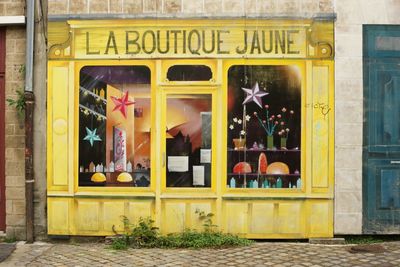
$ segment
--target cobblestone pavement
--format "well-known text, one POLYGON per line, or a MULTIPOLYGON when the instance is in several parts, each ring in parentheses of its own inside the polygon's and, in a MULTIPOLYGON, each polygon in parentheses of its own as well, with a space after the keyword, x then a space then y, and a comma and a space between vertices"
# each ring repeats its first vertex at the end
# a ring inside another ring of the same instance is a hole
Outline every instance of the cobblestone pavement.
POLYGON ((249 247, 193 250, 183 249, 130 249, 126 251, 116 251, 109 249, 106 245, 97 243, 73 245, 65 244, 54 244, 42 243, 30 245, 24 244, 18 244, 15 252, 6 260, 0 266, 77 266, 88 266, 92 267, 99 266, 289 266, 293 267, 302 266, 376 266, 384 267, 389 266, 400 266, 400 242, 381 243, 386 252, 380 253, 349 253, 351 246, 347 245, 317 245, 305 243, 272 243, 257 243, 249 247))

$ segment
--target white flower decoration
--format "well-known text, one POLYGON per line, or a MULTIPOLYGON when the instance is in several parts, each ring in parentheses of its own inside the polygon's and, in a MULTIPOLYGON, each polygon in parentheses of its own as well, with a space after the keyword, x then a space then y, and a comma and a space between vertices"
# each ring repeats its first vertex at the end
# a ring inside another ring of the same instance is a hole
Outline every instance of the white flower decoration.
POLYGON ((238 122, 239 125, 240 123, 241 125, 242 121, 240 118, 237 122, 238 122))
POLYGON ((234 126, 232 124, 228 127, 232 130, 234 129, 234 126))
POLYGON ((243 130, 241 130, 240 135, 245 135, 245 131, 243 130))
POLYGON ((245 117, 246 121, 249 121, 251 117, 249 115, 245 115, 247 116, 245 117))
POLYGON ((235 117, 234 119, 233 117, 233 121, 236 122, 239 120, 235 117))

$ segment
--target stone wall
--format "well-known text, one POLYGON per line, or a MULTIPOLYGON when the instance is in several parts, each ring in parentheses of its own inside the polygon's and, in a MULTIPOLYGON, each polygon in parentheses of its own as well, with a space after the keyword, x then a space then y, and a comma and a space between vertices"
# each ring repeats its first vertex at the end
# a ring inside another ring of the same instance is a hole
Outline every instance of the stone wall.
MULTIPOLYGON (((15 108, 6 104, 5 121, 5 148, 6 162, 5 166, 6 182, 6 234, 10 237, 15 237, 19 239, 25 239, 25 160, 24 155, 25 141, 23 117, 19 116, 15 108)), ((6 99, 11 98, 15 99, 17 96, 17 90, 23 91, 24 87, 25 45, 25 30, 24 26, 7 27, 6 32, 6 60, 5 87, 6 99)))
POLYGON ((114 14, 151 15, 151 13, 162 14, 177 14, 181 15, 196 14, 211 16, 233 15, 242 16, 246 14, 260 14, 293 15, 298 16, 302 14, 312 14, 324 12, 333 12, 333 7, 332 0, 282 0, 278 1, 274 0, 48 0, 48 5, 49 15, 86 14, 114 14))
POLYGON ((336 37, 336 54, 335 61, 336 65, 335 92, 336 106, 335 135, 336 139, 335 158, 336 179, 335 208, 335 234, 360 234, 362 230, 362 141, 363 135, 362 131, 363 123, 363 72, 362 51, 363 45, 362 24, 400 24, 400 1, 394 0, 371 0, 367 1, 347 0, 335 0, 335 10, 337 17, 335 33, 336 37))

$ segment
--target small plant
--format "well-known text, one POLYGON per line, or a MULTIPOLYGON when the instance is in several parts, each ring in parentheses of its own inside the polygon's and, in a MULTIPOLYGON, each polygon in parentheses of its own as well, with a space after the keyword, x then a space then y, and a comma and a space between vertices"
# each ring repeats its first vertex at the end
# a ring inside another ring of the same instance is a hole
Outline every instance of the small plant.
POLYGON ((17 111, 18 115, 21 117, 25 116, 24 115, 26 103, 25 95, 23 90, 18 90, 16 91, 17 95, 17 97, 18 98, 14 99, 9 98, 5 100, 7 101, 9 106, 14 106, 17 111))
POLYGON ((113 226, 113 231, 118 235, 114 238, 110 247, 117 250, 126 249, 129 247, 140 248, 200 248, 221 247, 244 246, 251 245, 253 241, 230 234, 220 232, 216 230, 217 226, 213 224, 212 219, 214 214, 196 210, 195 212, 203 223, 204 231, 200 232, 195 230, 187 229, 180 233, 174 233, 166 235, 160 235, 157 227, 154 227, 154 221, 150 218, 140 218, 137 225, 132 225, 124 215, 122 218, 124 226, 124 234, 117 234, 113 226))
POLYGON ((199 218, 199 220, 203 222, 204 231, 207 232, 213 232, 217 227, 217 225, 214 225, 212 221, 212 217, 215 215, 212 213, 208 213, 207 215, 204 211, 200 211, 199 209, 196 209, 195 214, 198 214, 199 218))

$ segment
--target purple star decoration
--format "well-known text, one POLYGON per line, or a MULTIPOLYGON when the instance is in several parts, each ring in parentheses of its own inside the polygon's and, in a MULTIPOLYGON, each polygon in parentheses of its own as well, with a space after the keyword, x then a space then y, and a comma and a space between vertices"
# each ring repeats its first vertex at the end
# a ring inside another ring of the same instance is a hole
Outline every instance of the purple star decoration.
POLYGON ((251 102, 255 102, 261 109, 262 107, 262 102, 261 97, 268 95, 269 93, 264 92, 260 91, 259 87, 258 82, 256 82, 252 89, 244 88, 241 89, 247 93, 247 95, 245 99, 242 104, 244 104, 243 105, 251 102))

